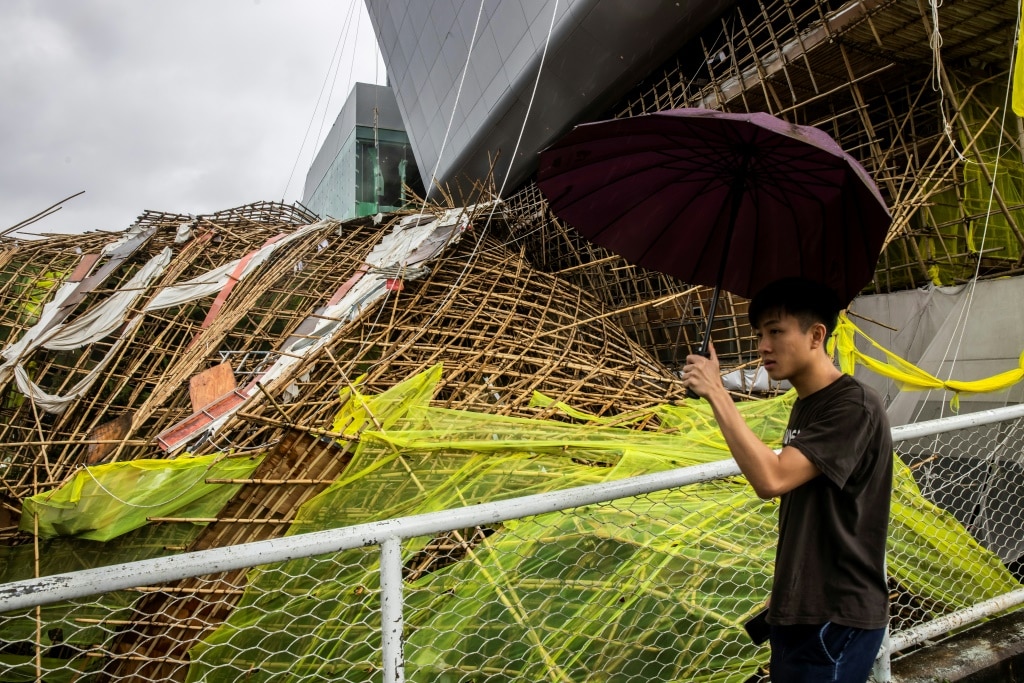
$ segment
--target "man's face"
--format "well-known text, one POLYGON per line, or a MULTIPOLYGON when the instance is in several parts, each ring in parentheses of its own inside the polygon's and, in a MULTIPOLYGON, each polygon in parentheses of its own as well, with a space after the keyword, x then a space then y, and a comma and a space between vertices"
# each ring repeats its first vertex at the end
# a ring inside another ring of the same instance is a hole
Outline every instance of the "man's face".
POLYGON ((756 331, 759 340, 758 347, 767 374, 773 381, 787 380, 791 381, 809 367, 819 346, 824 334, 824 326, 820 324, 811 325, 805 332, 801 327, 800 321, 795 317, 780 311, 769 311, 764 314, 756 331))

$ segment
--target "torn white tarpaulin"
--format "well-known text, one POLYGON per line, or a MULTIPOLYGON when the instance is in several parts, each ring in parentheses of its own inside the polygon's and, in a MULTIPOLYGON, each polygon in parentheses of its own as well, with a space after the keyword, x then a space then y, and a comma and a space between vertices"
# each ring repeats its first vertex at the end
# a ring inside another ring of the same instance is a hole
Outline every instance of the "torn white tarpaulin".
POLYGON ((153 297, 145 307, 145 311, 154 311, 179 305, 214 294, 220 290, 227 281, 230 274, 237 264, 237 259, 199 275, 191 280, 166 286, 153 297))
MULTIPOLYGON (((59 413, 88 390, 124 341, 141 321, 143 316, 136 316, 123 331, 99 364, 62 396, 48 394, 32 381, 20 366, 20 361, 40 346, 54 350, 74 349, 103 338, 117 329, 122 323, 124 311, 144 293, 153 279, 165 269, 171 258, 171 248, 166 249, 149 261, 129 282, 98 306, 69 324, 56 327, 44 334, 33 334, 33 330, 43 330, 50 322, 63 301, 74 291, 76 283, 68 283, 69 287, 62 286, 53 300, 45 306, 39 322, 19 342, 3 352, 4 363, 0 365, 0 383, 6 382, 13 374, 20 391, 49 413, 59 413)), ((169 287, 157 294, 143 310, 151 311, 176 305, 215 293, 223 286, 237 264, 237 260, 186 283, 181 288, 169 287)), ((256 253, 237 279, 243 279, 269 258, 276 248, 311 231, 322 224, 313 224, 302 228, 256 253)), ((125 237, 114 244, 125 242, 125 237)))
POLYGON ((119 238, 108 243, 101 248, 101 256, 108 256, 118 251, 125 245, 144 233, 148 232, 151 233, 155 230, 152 226, 145 226, 137 223, 129 226, 119 238))
MULTIPOLYGON (((6 382, 13 373, 18 389, 48 413, 59 413, 90 388, 127 335, 142 320, 140 315, 124 330, 99 364, 62 396, 48 394, 30 379, 21 364, 37 348, 42 347, 52 350, 71 350, 99 340, 113 333, 123 322, 125 312, 146 290, 153 279, 163 272, 171 258, 171 248, 166 248, 148 262, 120 289, 97 306, 71 323, 59 325, 40 336, 30 336, 31 330, 9 352, 5 349, 3 363, 0 367, 0 383, 6 382)), ((33 330, 50 321, 44 314, 33 330)), ((59 307, 58 296, 48 306, 59 307)))
POLYGON ((139 315, 130 320, 118 338, 97 366, 93 369, 67 392, 60 396, 49 394, 44 391, 29 378, 23 367, 19 364, 14 366, 13 373, 19 390, 47 413, 56 414, 62 413, 70 403, 82 396, 100 376, 111 359, 115 357, 122 344, 130 335, 142 320, 143 316, 139 315))
MULTIPOLYGON (((37 323, 31 328, 16 342, 5 348, 0 354, 4 361, 0 366, 0 385, 9 379, 12 368, 26 358, 37 348, 41 346, 57 349, 76 348, 81 345, 62 345, 58 340, 64 338, 74 339, 83 334, 95 334, 96 330, 92 326, 95 322, 91 311, 78 319, 86 321, 82 324, 77 321, 69 325, 59 325, 44 333, 40 334, 50 323, 58 310, 78 284, 73 282, 62 285, 51 301, 44 305, 43 311, 37 323), (65 332, 69 327, 73 328, 70 333, 65 332), (48 346, 55 342, 57 346, 48 346)), ((170 249, 159 255, 146 264, 132 280, 126 288, 145 287, 153 277, 163 271, 170 259, 170 249)), ((120 305, 120 309, 116 314, 117 322, 109 327, 108 331, 96 338, 101 338, 111 332, 120 324, 122 316, 127 304, 122 304, 123 298, 115 300, 114 306, 107 306, 103 312, 107 315, 116 315, 108 310, 120 305)), ((142 293, 140 289, 130 293, 132 300, 142 293)), ((119 295, 115 294, 108 301, 119 295)))
MULTIPOLYGON (((305 353, 305 347, 317 342, 317 338, 334 331, 338 327, 355 318, 364 310, 387 293, 387 280, 420 277, 431 272, 424 264, 437 257, 447 244, 456 242, 468 225, 468 216, 473 207, 450 209, 439 219, 431 215, 414 215, 406 217, 372 249, 364 260, 368 270, 352 286, 341 300, 325 309, 320 315, 318 323, 306 339, 300 339, 284 350, 289 354, 305 353)), ((265 375, 270 379, 279 375, 272 366, 265 375)), ((278 363, 290 364, 284 356, 278 363)))
POLYGON ((42 347, 51 350, 72 350, 97 341, 111 334, 123 323, 125 314, 129 309, 146 291, 153 280, 162 273, 171 260, 172 250, 166 246, 159 254, 151 259, 124 285, 98 305, 70 323, 62 324, 54 328, 40 339, 42 347))
MULTIPOLYGON (((84 281, 68 281, 61 284, 51 300, 45 304, 37 322, 16 342, 8 345, 0 352, 0 357, 3 361, 0 365, 0 387, 9 380, 14 366, 41 344, 44 338, 49 338, 49 331, 67 315, 85 293, 79 291, 84 281)), ((137 246, 122 254, 118 252, 131 242, 137 241, 142 237, 148 238, 156 228, 136 226, 130 228, 119 238, 105 245, 101 250, 101 255, 111 255, 112 261, 100 271, 114 267, 126 258, 137 246)), ((106 276, 93 275, 98 283, 106 276)))
MULTIPOLYGON (((241 259, 236 259, 185 282, 166 287, 150 300, 144 311, 154 311, 179 305, 217 293, 225 286, 241 259)), ((325 225, 325 220, 317 223, 305 226, 276 242, 267 245, 256 251, 237 278, 240 281, 244 279, 261 265, 279 248, 325 225)))
POLYGON ((19 340, 7 345, 0 353, 0 357, 4 361, 0 366, 0 385, 4 384, 10 377, 11 369, 25 353, 26 349, 37 347, 36 341, 44 332, 53 320, 69 296, 78 288, 78 282, 65 282, 60 286, 52 299, 45 304, 36 324, 26 331, 19 340))
POLYGON ((192 231, 196 223, 194 218, 179 225, 176 231, 176 235, 174 241, 175 244, 181 244, 187 242, 192 236, 192 231))

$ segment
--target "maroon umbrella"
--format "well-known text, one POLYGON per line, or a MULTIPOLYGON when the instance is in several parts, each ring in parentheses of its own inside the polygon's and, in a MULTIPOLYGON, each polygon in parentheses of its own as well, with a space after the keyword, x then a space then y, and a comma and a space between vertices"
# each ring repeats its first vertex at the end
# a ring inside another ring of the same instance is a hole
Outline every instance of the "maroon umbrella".
POLYGON ((580 125, 541 153, 538 183, 554 213, 594 243, 621 255, 629 262, 676 277, 689 284, 714 286, 709 322, 699 353, 706 353, 720 288, 750 298, 766 284, 783 277, 800 275, 832 287, 846 306, 871 279, 891 218, 877 188, 864 169, 825 133, 812 127, 794 125, 764 113, 735 114, 699 109, 677 109, 628 118, 580 125))

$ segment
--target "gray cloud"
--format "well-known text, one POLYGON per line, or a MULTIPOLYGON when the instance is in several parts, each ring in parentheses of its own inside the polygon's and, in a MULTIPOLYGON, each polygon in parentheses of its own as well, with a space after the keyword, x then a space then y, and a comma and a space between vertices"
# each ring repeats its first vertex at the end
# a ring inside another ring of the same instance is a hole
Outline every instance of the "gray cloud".
POLYGON ((214 211, 257 200, 299 200, 306 171, 315 152, 314 139, 302 140, 312 119, 310 137, 328 130, 354 81, 385 82, 363 0, 75 0, 5 0, 0 6, 0 209, 1 230, 82 189, 87 193, 69 202, 61 211, 27 229, 36 232, 75 232, 93 229, 122 230, 146 209, 194 213, 214 211), (341 53, 316 109, 338 42, 344 36, 341 53), (287 177, 300 156, 290 184, 287 177))

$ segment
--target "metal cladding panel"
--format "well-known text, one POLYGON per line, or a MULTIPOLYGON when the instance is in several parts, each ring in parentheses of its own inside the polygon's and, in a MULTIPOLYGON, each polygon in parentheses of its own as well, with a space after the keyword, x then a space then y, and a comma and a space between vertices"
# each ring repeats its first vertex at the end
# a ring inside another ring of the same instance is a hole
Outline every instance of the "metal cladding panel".
POLYGON ((597 115, 693 37, 698 31, 732 4, 735 0, 697 0, 685 3, 637 2, 633 0, 527 0, 478 3, 464 0, 365 0, 425 186, 432 187, 431 175, 448 184, 462 178, 483 179, 495 154, 498 158, 494 175, 499 188, 513 189, 536 170, 537 153, 578 122, 597 115))

